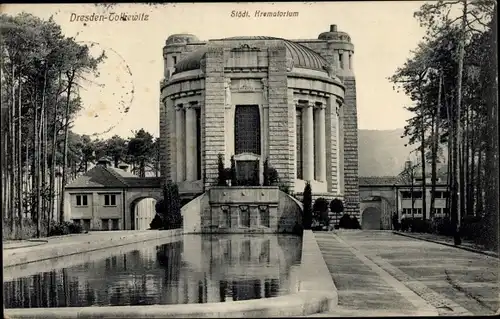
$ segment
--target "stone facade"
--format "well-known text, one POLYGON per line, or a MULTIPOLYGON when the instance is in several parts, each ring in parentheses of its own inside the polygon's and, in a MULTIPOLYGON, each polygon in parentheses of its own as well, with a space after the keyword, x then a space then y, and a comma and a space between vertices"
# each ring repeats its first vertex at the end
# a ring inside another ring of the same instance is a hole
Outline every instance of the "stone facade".
POLYGON ((230 157, 234 156, 237 164, 254 161, 258 168, 258 180, 262 184, 263 162, 267 159, 272 167, 278 172, 281 184, 295 194, 302 193, 306 182, 311 182, 314 197, 344 198, 347 213, 359 216, 356 88, 352 65, 353 46, 348 35, 332 25, 329 32, 324 32, 315 40, 290 40, 268 37, 240 37, 212 40, 204 42, 189 34, 171 35, 164 46, 165 78, 161 81, 160 128, 162 143, 162 168, 164 177, 179 184, 179 190, 198 194, 208 190, 216 184, 218 176, 218 155, 223 154, 226 167, 230 166, 230 157), (252 136, 245 136, 237 125, 242 125, 248 130, 247 123, 241 122, 242 111, 254 123, 256 141, 260 135, 260 141, 253 144, 252 136), (247 107, 254 107, 255 113, 247 107))

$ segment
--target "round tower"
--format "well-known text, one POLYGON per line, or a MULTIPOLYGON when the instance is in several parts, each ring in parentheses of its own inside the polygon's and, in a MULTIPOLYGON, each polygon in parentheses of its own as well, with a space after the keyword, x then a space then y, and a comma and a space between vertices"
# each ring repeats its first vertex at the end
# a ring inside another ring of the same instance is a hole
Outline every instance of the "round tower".
POLYGON ((328 32, 322 32, 318 37, 319 40, 327 41, 327 47, 329 52, 332 56, 334 65, 336 65, 339 77, 354 77, 353 66, 353 62, 354 46, 351 42, 351 38, 346 32, 338 31, 337 25, 331 24, 328 32))
POLYGON ((327 42, 327 59, 337 67, 336 74, 343 81, 345 88, 345 96, 344 103, 340 109, 340 117, 339 121, 341 142, 340 149, 343 154, 343 161, 340 166, 341 184, 341 188, 344 192, 345 213, 361 218, 359 210, 359 191, 358 168, 358 133, 357 116, 356 87, 353 63, 354 46, 351 42, 350 36, 345 32, 339 31, 336 24, 331 24, 329 31, 321 33, 317 38, 327 42))
POLYGON ((166 80, 173 74, 175 64, 180 60, 182 54, 185 50, 185 46, 190 43, 195 42, 199 42, 199 39, 195 35, 189 34, 175 34, 168 37, 166 41, 165 46, 163 49, 164 67, 164 76, 166 80))

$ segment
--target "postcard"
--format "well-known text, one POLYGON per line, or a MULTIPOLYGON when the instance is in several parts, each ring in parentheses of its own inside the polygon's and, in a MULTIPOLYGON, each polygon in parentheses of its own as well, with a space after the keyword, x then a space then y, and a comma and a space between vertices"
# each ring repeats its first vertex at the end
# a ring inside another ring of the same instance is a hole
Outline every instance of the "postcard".
POLYGON ((496 0, 380 1, 209 3, 117 3, 1 4, 1 137, 2 233, 5 318, 144 317, 262 317, 315 316, 350 317, 491 315, 499 313, 499 241, 497 4, 496 0))

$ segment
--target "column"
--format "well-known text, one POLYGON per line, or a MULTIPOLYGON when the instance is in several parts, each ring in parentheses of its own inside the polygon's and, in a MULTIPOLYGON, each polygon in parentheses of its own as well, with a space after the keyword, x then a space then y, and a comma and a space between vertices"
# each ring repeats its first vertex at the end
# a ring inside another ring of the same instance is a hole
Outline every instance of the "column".
POLYGON ((303 153, 303 180, 308 181, 314 180, 314 132, 313 109, 313 104, 308 104, 303 106, 302 110, 303 114, 303 153))
POLYGON ((317 127, 318 133, 317 137, 318 141, 316 151, 316 156, 318 159, 318 180, 322 182, 326 182, 326 132, 325 125, 326 121, 325 116, 325 105, 322 104, 318 111, 318 120, 317 127))
POLYGON ((180 106, 176 108, 176 156, 177 178, 177 183, 185 181, 185 152, 184 148, 185 144, 185 124, 184 109, 180 106))
POLYGON ((269 128, 269 107, 268 105, 264 105, 263 110, 263 118, 262 120, 263 124, 263 128, 262 132, 263 136, 263 147, 262 154, 265 160, 268 156, 269 134, 268 136, 269 128))
POLYGON ((186 181, 195 181, 197 176, 197 145, 196 122, 196 110, 193 104, 189 104, 186 109, 185 135, 186 165, 186 181))

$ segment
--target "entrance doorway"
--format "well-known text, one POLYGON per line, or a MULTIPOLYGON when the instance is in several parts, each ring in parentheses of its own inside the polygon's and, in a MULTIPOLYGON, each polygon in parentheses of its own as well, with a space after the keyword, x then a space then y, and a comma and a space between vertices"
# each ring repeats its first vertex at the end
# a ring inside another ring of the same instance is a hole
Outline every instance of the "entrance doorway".
POLYGON ((150 228, 150 224, 154 217, 156 213, 155 206, 157 201, 153 198, 142 198, 135 201, 130 205, 131 221, 131 230, 146 230, 150 228))

